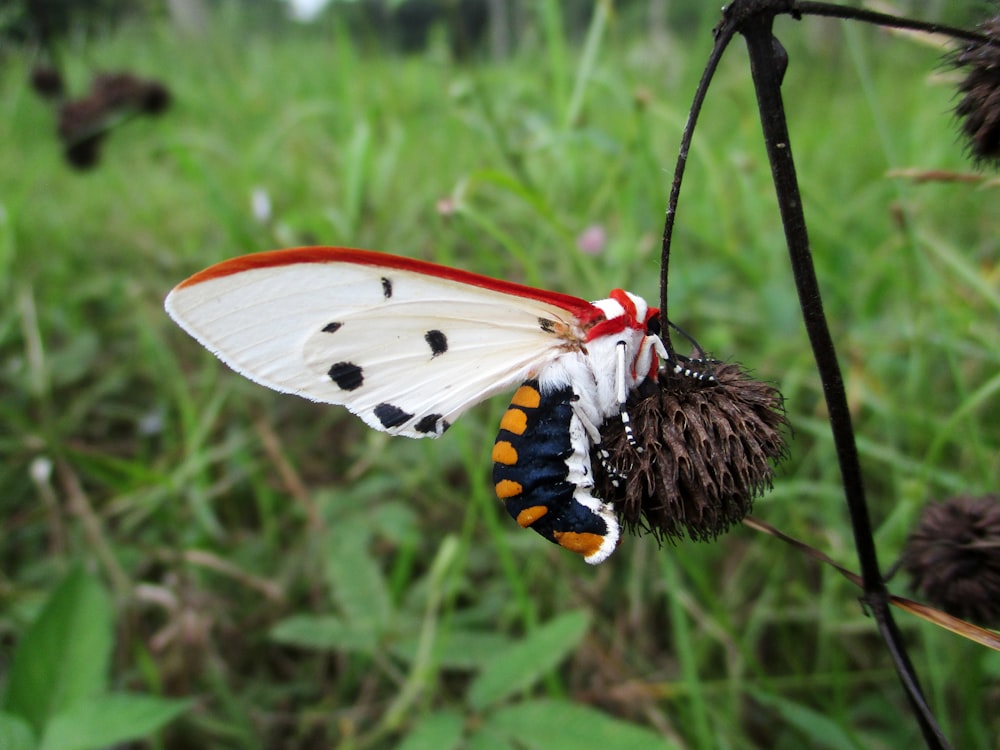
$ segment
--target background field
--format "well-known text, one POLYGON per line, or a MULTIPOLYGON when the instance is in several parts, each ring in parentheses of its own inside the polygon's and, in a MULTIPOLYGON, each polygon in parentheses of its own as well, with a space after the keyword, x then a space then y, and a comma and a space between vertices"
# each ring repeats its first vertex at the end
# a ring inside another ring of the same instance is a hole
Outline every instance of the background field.
MULTIPOLYGON (((344 412, 264 390, 228 371, 166 319, 161 299, 177 281, 212 262, 247 252, 305 243, 340 244, 406 254, 594 299, 619 286, 656 299, 659 238, 678 139, 715 19, 710 13, 684 33, 645 27, 640 16, 613 16, 579 40, 561 34, 552 2, 509 60, 455 64, 441 40, 410 56, 364 47, 328 28, 256 29, 226 6, 203 37, 184 36, 166 23, 134 25, 77 39, 67 60, 73 87, 83 89, 94 71, 124 68, 165 81, 175 98, 169 113, 129 123, 111 136, 98 169, 78 174, 61 162, 51 111, 27 88, 30 54, 7 48, 0 72, 0 672, 49 594, 80 562, 113 596, 115 636, 110 685, 116 690, 193 699, 187 710, 147 746, 221 748, 425 747, 578 747, 605 732, 614 747, 769 748, 896 748, 921 745, 888 658, 850 583, 742 527, 711 544, 631 538, 598 570, 513 525, 491 493, 489 456, 504 397, 483 405, 437 441, 390 440, 344 412), (607 236, 599 252, 581 252, 576 238, 592 226, 607 236), (261 222, 250 208, 255 190, 269 196, 272 217, 261 222)), ((917 40, 812 20, 777 26, 792 58, 784 89, 815 257, 853 408, 882 563, 890 566, 925 501, 955 494, 996 491, 1000 477, 1000 282, 996 185, 987 181, 919 182, 892 174, 905 169, 971 171, 952 122, 953 78, 938 49, 917 40)), ((754 514, 856 568, 818 381, 799 318, 742 45, 735 45, 721 68, 690 158, 672 264, 671 317, 719 358, 738 360, 784 391, 791 427, 788 457, 754 514)), ((956 748, 999 747, 1000 656, 899 615, 930 700, 956 748)))

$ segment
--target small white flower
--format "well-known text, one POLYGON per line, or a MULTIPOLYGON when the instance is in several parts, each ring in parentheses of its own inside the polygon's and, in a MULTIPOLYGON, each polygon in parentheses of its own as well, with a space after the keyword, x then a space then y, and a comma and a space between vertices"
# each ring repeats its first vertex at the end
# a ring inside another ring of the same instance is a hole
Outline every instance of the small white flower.
POLYGON ((53 462, 47 456, 39 456, 32 460, 29 469, 29 473, 33 482, 39 485, 48 484, 51 478, 53 467, 53 462))
POLYGON ((264 224, 268 223, 272 216, 272 206, 268 191, 262 187, 255 187, 252 192, 251 197, 251 205, 253 216, 259 223, 264 224))

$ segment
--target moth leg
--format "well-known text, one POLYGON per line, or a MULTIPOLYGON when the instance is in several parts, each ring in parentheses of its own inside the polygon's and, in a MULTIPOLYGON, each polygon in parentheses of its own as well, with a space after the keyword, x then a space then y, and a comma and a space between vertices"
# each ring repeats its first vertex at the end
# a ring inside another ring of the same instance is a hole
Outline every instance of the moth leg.
POLYGON ((601 445, 597 444, 595 452, 613 487, 617 489, 621 487, 623 483, 627 478, 627 474, 614 463, 611 460, 611 453, 601 445))
POLYGON ((617 346, 616 389, 619 406, 619 412, 625 434, 630 445, 638 452, 642 452, 643 448, 639 445, 635 438, 631 423, 631 419, 626 407, 628 393, 626 383, 626 345, 625 341, 618 341, 617 346))
POLYGON ((664 344, 658 335, 647 336, 647 340, 652 340, 652 345, 654 350, 661 360, 669 360, 669 356, 664 344))
POLYGON ((599 444, 602 440, 599 427, 592 422, 583 411, 578 406, 576 400, 572 404, 573 414, 577 417, 587 434, 592 444, 599 444))

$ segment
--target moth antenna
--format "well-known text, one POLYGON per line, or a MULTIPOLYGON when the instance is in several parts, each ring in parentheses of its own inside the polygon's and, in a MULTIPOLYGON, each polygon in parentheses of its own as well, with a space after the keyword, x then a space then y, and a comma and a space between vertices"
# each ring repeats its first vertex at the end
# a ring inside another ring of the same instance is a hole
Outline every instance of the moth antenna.
POLYGON ((669 320, 667 324, 691 344, 694 350, 692 359, 697 360, 706 360, 709 358, 706 352, 694 338, 683 329, 669 320))
POLYGON ((673 372, 679 374, 699 380, 716 381, 711 367, 714 361, 693 337, 671 321, 668 321, 668 325, 684 338, 693 346, 693 357, 685 357, 674 352, 672 358, 668 353, 664 355, 664 359, 674 361, 673 372), (693 368, 687 365, 691 363, 705 366, 701 368, 693 368))
POLYGON ((705 358, 692 359, 681 355, 676 355, 675 363, 672 369, 674 373, 700 381, 715 382, 716 379, 713 373, 713 366, 716 360, 705 358))

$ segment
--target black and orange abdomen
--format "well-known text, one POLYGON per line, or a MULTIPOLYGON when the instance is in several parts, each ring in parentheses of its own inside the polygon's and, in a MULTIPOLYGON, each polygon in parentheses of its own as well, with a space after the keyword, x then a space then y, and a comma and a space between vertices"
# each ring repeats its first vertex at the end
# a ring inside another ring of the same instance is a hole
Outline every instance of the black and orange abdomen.
POLYGON ((502 500, 511 516, 523 527, 529 527, 551 541, 587 557, 596 553, 610 533, 617 537, 617 528, 611 531, 607 519, 587 505, 599 505, 599 501, 590 496, 589 442, 584 439, 581 427, 575 430, 582 445, 574 445, 574 391, 569 385, 543 393, 537 380, 529 380, 519 388, 502 420, 492 456, 494 462, 493 477, 498 498, 502 500), (587 477, 585 485, 579 480, 587 477))

